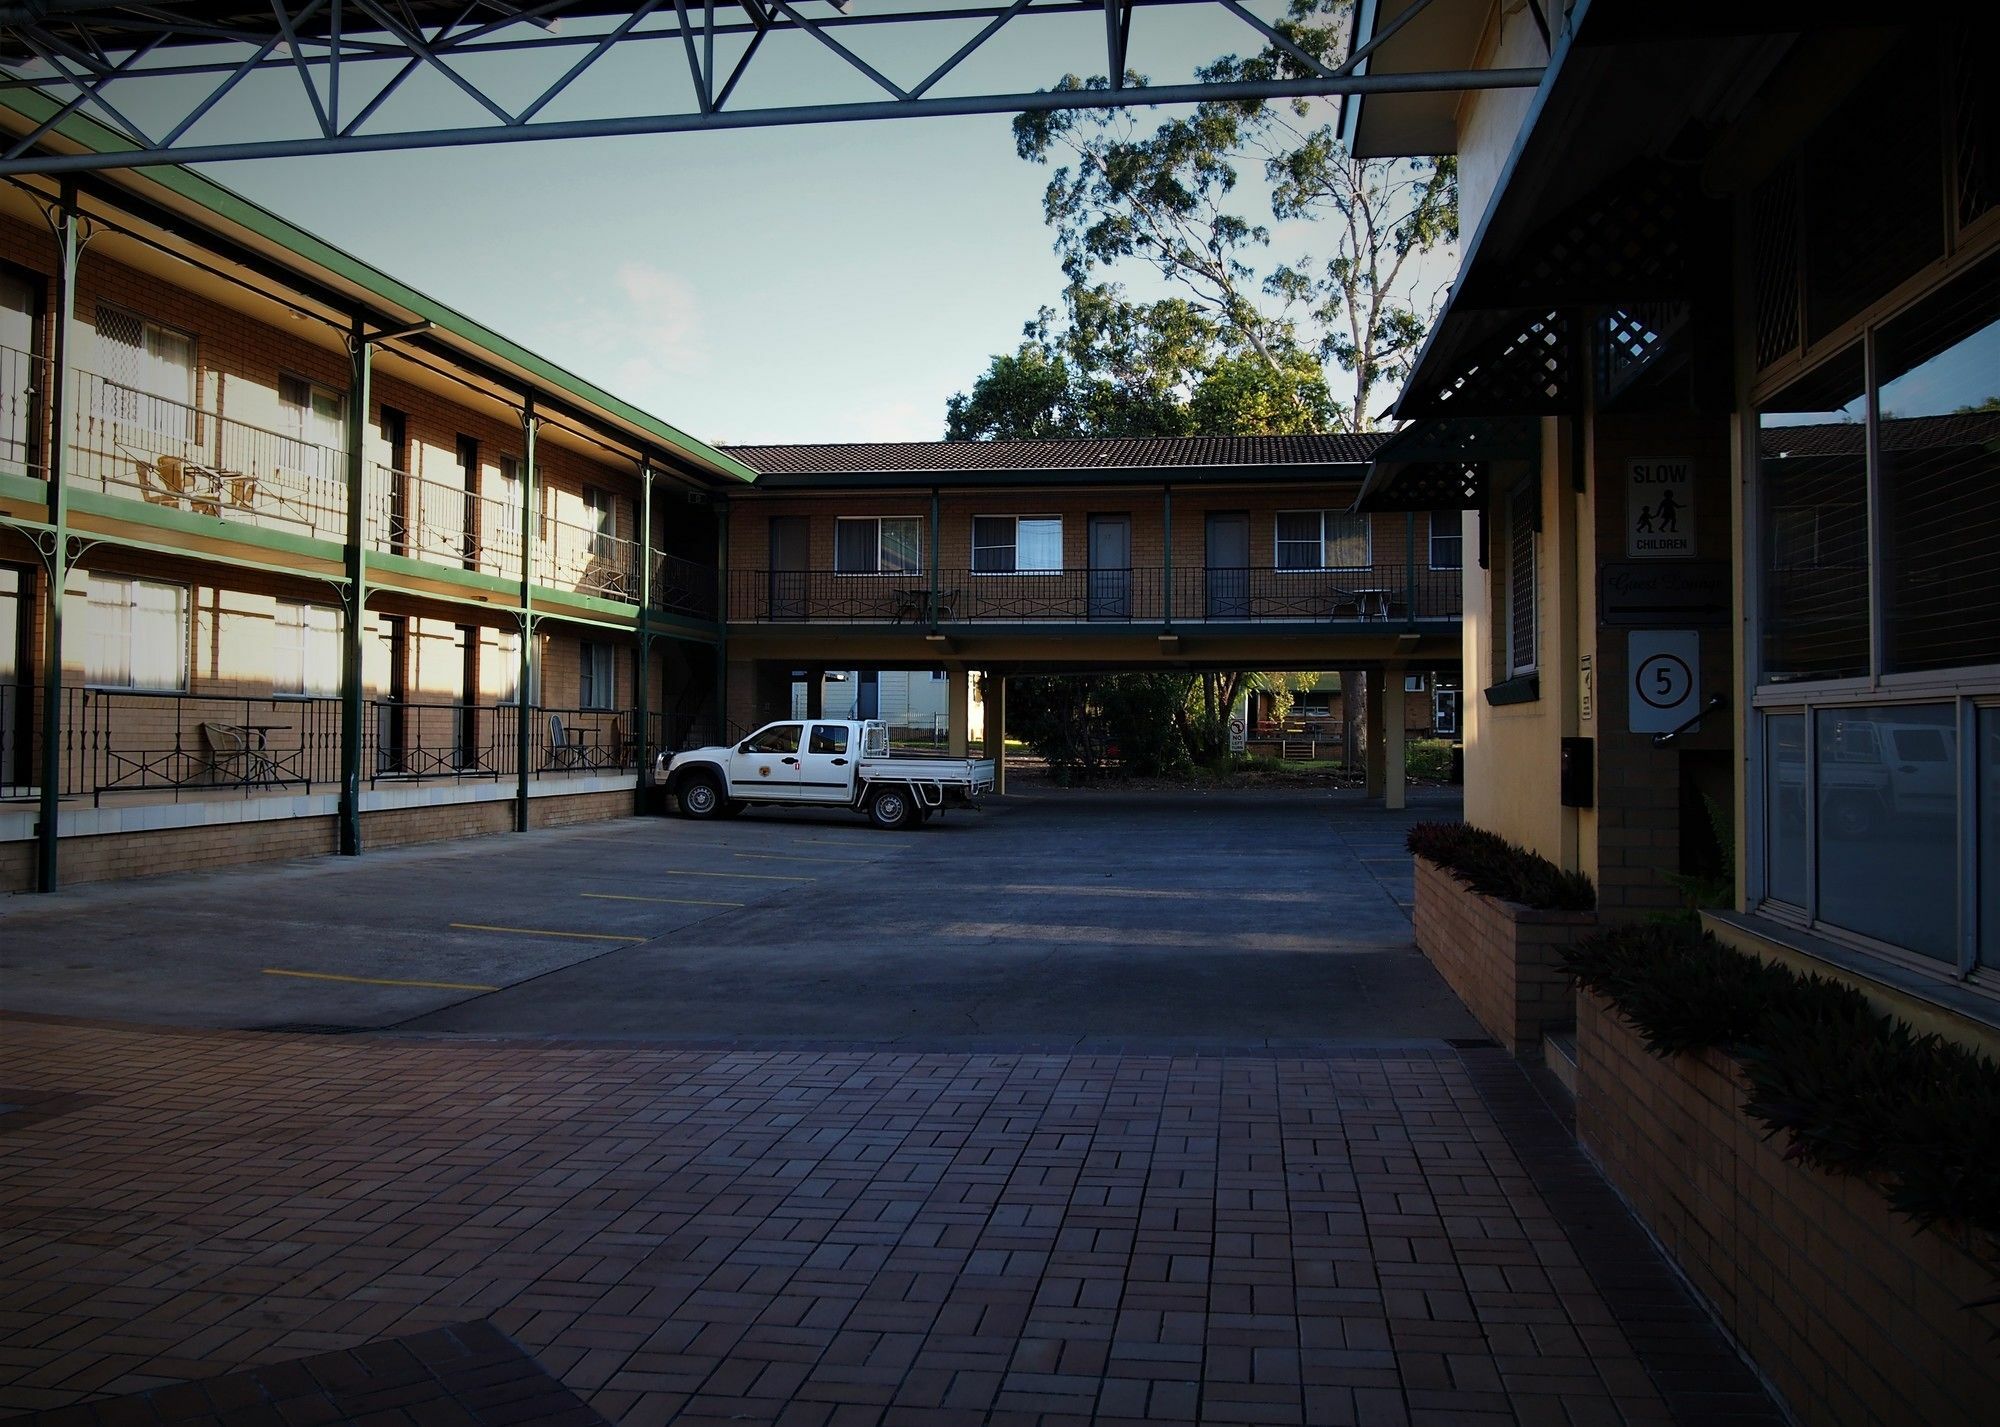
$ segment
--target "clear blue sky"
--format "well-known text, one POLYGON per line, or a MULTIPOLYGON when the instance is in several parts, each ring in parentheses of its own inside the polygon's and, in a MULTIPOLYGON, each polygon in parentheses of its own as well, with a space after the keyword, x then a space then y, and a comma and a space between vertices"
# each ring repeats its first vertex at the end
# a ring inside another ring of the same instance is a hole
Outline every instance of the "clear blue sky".
MULTIPOLYGON (((714 442, 853 441, 940 438, 946 397, 969 386, 994 352, 1012 349, 1037 306, 1057 300, 1063 280, 1040 209, 1048 171, 1015 156, 1007 115, 488 147, 213 166, 210 175, 692 433, 714 442)), ((1254 51, 1258 36, 1215 6, 1141 14, 1132 63, 1157 82, 1173 82, 1220 53, 1254 51)), ((964 78, 1001 89, 1048 87, 1068 68, 1101 71, 1101 21, 1090 20, 1078 45, 1059 43, 1066 20, 1036 22, 964 78)), ((744 84, 742 102, 809 103, 860 97, 827 56, 815 67, 794 50, 744 84)), ((877 45, 868 57, 907 76, 923 59, 877 45)), ((1269 221, 1259 184, 1242 203, 1247 217, 1269 221)), ((611 69, 601 84, 635 94, 639 78, 611 69)), ((1281 251, 1302 250, 1305 233, 1281 231, 1281 251)), ((958 43, 939 33, 928 47, 958 43)))

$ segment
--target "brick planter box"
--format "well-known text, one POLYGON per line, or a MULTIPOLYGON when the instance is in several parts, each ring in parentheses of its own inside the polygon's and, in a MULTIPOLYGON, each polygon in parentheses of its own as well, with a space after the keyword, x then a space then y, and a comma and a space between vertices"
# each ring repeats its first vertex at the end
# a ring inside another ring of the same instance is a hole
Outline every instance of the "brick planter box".
POLYGON ((1595 912, 1541 911, 1475 892, 1436 864, 1420 856, 1416 860, 1414 928, 1417 944, 1482 1026, 1504 1046, 1519 1056, 1538 1057, 1545 1030, 1567 1027, 1575 1017, 1571 983, 1558 964, 1559 951, 1591 933, 1598 925, 1595 912))
POLYGON ((1803 1424, 1902 1422, 1948 1427, 1993 1423, 2000 1408, 2000 1314, 1961 1306, 2000 1291, 1993 1274, 1940 1234, 1916 1231, 1869 1183, 1800 1166, 1740 1110, 1746 1093, 1737 1062, 1717 1051, 1661 1059, 1649 1053, 1635 1030, 1603 1000, 1586 991, 1578 996, 1577 1130, 1580 1141, 1681 1267, 1803 1424))

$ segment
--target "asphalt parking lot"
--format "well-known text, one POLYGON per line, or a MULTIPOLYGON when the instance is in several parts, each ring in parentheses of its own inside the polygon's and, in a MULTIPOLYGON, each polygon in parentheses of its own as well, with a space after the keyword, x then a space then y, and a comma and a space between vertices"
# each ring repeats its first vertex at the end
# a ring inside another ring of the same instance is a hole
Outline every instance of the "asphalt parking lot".
POLYGON ((1404 826, 1417 817, 1453 814, 1446 803, 1394 815, 1327 793, 1136 794, 1051 792, 949 817, 912 833, 881 833, 842 813, 768 812, 716 823, 647 819, 72 891, 0 903, 0 1009, 176 1026, 556 1038, 658 1038, 711 1043, 855 1041, 936 1046, 1155 1046, 1167 1041, 1247 1048, 1326 1042, 1392 1044, 1479 1034, 1410 942, 1404 826))

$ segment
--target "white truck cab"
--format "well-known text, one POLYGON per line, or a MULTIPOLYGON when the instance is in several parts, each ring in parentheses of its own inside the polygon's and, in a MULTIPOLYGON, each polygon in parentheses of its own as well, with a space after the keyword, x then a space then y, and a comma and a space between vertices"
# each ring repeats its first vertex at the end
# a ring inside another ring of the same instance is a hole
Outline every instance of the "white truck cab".
POLYGON ((887 725, 879 721, 808 719, 769 723, 734 745, 711 746, 658 757, 655 780, 675 799, 683 816, 694 818, 734 816, 755 805, 846 807, 866 814, 879 828, 913 827, 948 806, 970 806, 994 785, 994 765, 990 760, 889 754, 887 725))

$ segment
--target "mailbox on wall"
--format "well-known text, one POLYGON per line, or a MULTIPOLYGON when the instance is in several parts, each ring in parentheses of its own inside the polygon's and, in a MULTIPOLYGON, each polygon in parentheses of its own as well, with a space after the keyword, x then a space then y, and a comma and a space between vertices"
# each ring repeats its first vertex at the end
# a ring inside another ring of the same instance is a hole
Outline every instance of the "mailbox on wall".
POLYGON ((1566 737, 1561 740, 1560 765, 1560 806, 1574 808, 1588 808, 1594 806, 1594 770, 1593 739, 1586 737, 1566 737))

